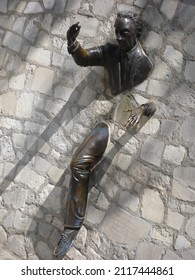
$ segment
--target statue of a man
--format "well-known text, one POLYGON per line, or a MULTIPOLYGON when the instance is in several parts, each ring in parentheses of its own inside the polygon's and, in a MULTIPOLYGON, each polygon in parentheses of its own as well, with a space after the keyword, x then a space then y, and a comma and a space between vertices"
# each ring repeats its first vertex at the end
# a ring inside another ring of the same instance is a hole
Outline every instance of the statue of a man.
MULTIPOLYGON (((103 66, 108 70, 109 82, 112 95, 114 96, 124 91, 129 90, 134 86, 144 81, 148 76, 152 69, 152 63, 143 50, 138 40, 141 34, 142 26, 136 14, 130 13, 118 13, 115 23, 115 31, 118 44, 114 44, 108 43, 104 45, 88 49, 83 49, 76 39, 79 33, 80 29, 79 23, 72 25, 67 32, 68 50, 78 65, 85 66, 103 66)), ((73 156, 70 166, 71 170, 71 177, 69 193, 66 208, 66 215, 64 231, 58 244, 54 251, 54 255, 59 256, 65 256, 83 223, 86 208, 90 175, 100 162, 105 152, 108 145, 110 134, 110 126, 106 123, 102 122, 97 125, 85 139, 73 156)), ((149 117, 153 115, 156 109, 154 103, 150 102, 142 105, 135 110, 135 114, 131 115, 126 126, 136 125, 142 115, 149 117)))
POLYGON ((142 31, 142 23, 136 13, 126 12, 128 13, 118 13, 114 26, 116 37, 118 44, 107 43, 107 44, 87 49, 82 48, 82 47, 76 39, 79 33, 80 29, 79 23, 72 25, 67 32, 68 50, 77 64, 81 66, 104 66, 108 72, 110 89, 111 89, 111 94, 114 96, 126 90, 129 90, 146 79, 151 71, 153 66, 151 61, 142 48, 139 41, 142 31))

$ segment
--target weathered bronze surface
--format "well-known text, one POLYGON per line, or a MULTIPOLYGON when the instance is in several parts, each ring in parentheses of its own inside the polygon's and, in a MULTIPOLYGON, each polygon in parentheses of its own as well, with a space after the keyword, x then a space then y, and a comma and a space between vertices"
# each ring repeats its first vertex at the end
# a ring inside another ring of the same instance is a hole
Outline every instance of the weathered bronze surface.
POLYGON ((54 251, 54 254, 58 256, 63 256, 67 251, 71 245, 72 241, 75 237, 83 223, 86 208, 88 192, 89 181, 91 173, 94 169, 100 162, 106 149, 108 143, 109 137, 109 127, 106 123, 102 122, 97 125, 90 133, 83 142, 73 156, 70 166, 71 168, 71 178, 69 194, 66 207, 66 216, 64 228, 65 228, 64 232, 62 235, 62 237, 54 251))
MULTIPOLYGON (((114 96, 126 90, 130 90, 134 86, 144 81, 148 76, 152 68, 152 64, 150 60, 143 50, 138 40, 141 34, 142 26, 137 16, 133 13, 126 13, 124 14, 118 13, 115 23, 115 31, 118 44, 108 43, 104 45, 88 49, 83 49, 76 39, 79 33, 80 29, 79 23, 72 25, 67 32, 68 50, 78 65, 83 66, 103 66, 108 70, 109 82, 112 94, 114 96)), ((69 192, 69 196, 67 201, 66 210, 65 228, 61 238, 54 252, 55 255, 62 256, 66 254, 78 232, 83 223, 86 209, 89 181, 91 173, 101 160, 108 144, 109 134, 109 126, 105 123, 100 123, 87 137, 75 153, 70 164, 72 172, 69 192)), ((149 117, 153 115, 156 109, 154 104, 150 102, 142 105, 135 110, 132 110, 132 113, 126 124, 126 128, 137 125, 140 119, 143 115, 149 117)))
POLYGON ((116 37, 118 44, 107 43, 107 44, 87 49, 83 48, 76 39, 79 33, 81 27, 80 27, 79 23, 72 25, 67 32, 68 50, 77 64, 81 66, 103 66, 107 69, 109 78, 109 83, 112 95, 114 96, 126 90, 130 89, 134 86, 144 81, 148 76, 152 69, 152 63, 148 56, 146 55, 139 42, 139 38, 142 30, 142 25, 139 18, 133 13, 119 13, 114 24, 116 37))

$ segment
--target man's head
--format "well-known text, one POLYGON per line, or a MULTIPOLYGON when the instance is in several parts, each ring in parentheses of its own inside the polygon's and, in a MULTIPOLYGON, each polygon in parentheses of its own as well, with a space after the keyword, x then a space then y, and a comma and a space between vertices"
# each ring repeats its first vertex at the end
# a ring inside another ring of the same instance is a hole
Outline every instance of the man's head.
POLYGON ((115 31, 117 39, 119 45, 123 50, 128 51, 132 49, 135 45, 136 44, 136 40, 140 37, 142 30, 142 24, 136 13, 128 12, 124 12, 126 13, 118 13, 117 16, 114 27, 115 27, 115 31))

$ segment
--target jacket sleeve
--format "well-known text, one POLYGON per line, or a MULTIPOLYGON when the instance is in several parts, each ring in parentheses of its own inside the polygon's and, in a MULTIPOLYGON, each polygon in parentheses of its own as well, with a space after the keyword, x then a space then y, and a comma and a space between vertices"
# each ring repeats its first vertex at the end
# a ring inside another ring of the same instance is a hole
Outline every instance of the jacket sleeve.
POLYGON ((88 49, 84 49, 77 40, 72 45, 68 46, 68 51, 72 56, 77 65, 86 67, 87 66, 104 66, 105 60, 104 58, 105 56, 104 46, 99 46, 92 48, 88 49))

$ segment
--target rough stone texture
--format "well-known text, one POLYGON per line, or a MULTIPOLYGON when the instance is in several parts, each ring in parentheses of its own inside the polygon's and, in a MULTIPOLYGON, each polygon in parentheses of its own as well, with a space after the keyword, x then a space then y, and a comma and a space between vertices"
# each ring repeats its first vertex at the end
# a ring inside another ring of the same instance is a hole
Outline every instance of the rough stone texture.
POLYGON ((164 53, 163 56, 168 63, 170 63, 170 65, 174 67, 178 73, 181 73, 182 69, 183 57, 182 53, 173 48, 172 46, 168 45, 168 47, 167 45, 164 53))
POLYGON ((194 28, 195 22, 194 15, 195 11, 195 7, 193 1, 194 0, 191 0, 186 3, 182 3, 179 13, 179 21, 184 30, 193 30, 194 28))
POLYGON ((43 12, 42 8, 40 4, 40 3, 35 2, 31 2, 29 3, 28 3, 24 11, 24 13, 29 14, 39 13, 43 12))
POLYGON ((120 193, 119 202, 120 206, 127 209, 128 211, 128 209, 134 212, 138 211, 139 201, 138 197, 135 196, 126 191, 124 191, 120 193))
POLYGON ((28 61, 29 61, 33 64, 37 64, 43 66, 49 66, 50 64, 50 52, 46 50, 39 48, 31 47, 29 50, 27 57, 28 61))
POLYGON ((1 0, 0 5, 0 12, 6 14, 7 12, 7 0, 1 0))
POLYGON ((185 153, 185 148, 181 146, 177 147, 171 145, 167 145, 169 146, 166 146, 164 153, 164 159, 175 164, 180 165, 184 157, 185 153))
POLYGON ((195 82, 194 72, 195 70, 195 62, 193 61, 187 61, 186 64, 184 75, 186 79, 187 80, 191 82, 195 82))
POLYGON ((142 242, 138 245, 138 247, 135 259, 140 260, 159 260, 161 259, 164 252, 164 249, 161 247, 155 244, 142 242))
POLYGON ((21 47, 22 42, 22 38, 17 35, 13 34, 15 33, 10 32, 6 32, 6 33, 3 43, 4 46, 9 48, 14 51, 19 52, 21 47))
POLYGON ((185 217, 180 214, 169 209, 168 210, 167 225, 176 229, 179 230, 181 229, 184 219, 184 218, 185 217))
POLYGON ((151 95, 160 97, 167 96, 168 96, 169 92, 169 83, 168 83, 164 81, 150 80, 149 84, 148 91, 151 95))
POLYGON ((144 143, 143 147, 142 147, 140 155, 141 159, 147 162, 156 166, 161 166, 161 158, 164 147, 164 146, 163 142, 158 140, 154 138, 149 136, 145 142, 144 143))
POLYGON ((148 5, 144 11, 143 16, 143 20, 147 22, 147 24, 153 28, 159 28, 163 21, 163 19, 159 12, 158 11, 154 6, 148 5))
POLYGON ((114 6, 114 0, 102 0, 101 3, 97 0, 96 0, 93 6, 93 12, 98 15, 103 16, 108 16, 111 11, 113 6, 114 6))
POLYGON ((0 248, 0 259, 53 259, 52 251, 58 242, 64 227, 65 210, 71 176, 70 163, 73 154, 86 136, 99 121, 107 121, 111 128, 110 141, 105 159, 94 171, 90 181, 90 191, 84 224, 64 259, 117 259, 133 259, 137 258, 160 259, 195 259, 194 217, 195 211, 194 163, 195 159, 195 121, 194 117, 195 99, 194 85, 195 81, 194 44, 194 0, 173 1, 161 0, 81 1, 47 0, 15 1, 0 0, 0 182, 0 242, 5 246, 0 248), (77 39, 83 47, 101 45, 114 39, 114 23, 117 11, 129 11, 141 12, 146 22, 146 32, 141 39, 141 44, 153 63, 153 70, 146 80, 132 89, 113 98, 109 98, 105 72, 103 67, 79 67, 73 60, 67 49, 66 32, 72 23, 80 22, 81 29, 77 39), (129 115, 124 111, 127 107, 134 108, 152 100, 156 103, 157 110, 150 120, 144 118, 140 127, 126 130, 123 126, 129 115))
POLYGON ((184 49, 189 55, 194 56, 195 56, 195 51, 193 47, 195 44, 195 30, 193 33, 187 36, 187 40, 185 46, 184 44, 184 49))
POLYGON ((149 223, 141 219, 136 217, 129 214, 125 211, 117 207, 116 207, 114 208, 113 208, 109 215, 106 216, 103 221, 101 228, 104 233, 108 236, 108 238, 114 241, 129 245, 132 248, 136 247, 140 239, 145 238, 148 236, 151 227, 149 223), (131 224, 131 227, 129 227, 129 224, 131 224))
POLYGON ((153 240, 154 238, 155 242, 158 241, 164 245, 167 246, 171 246, 173 242, 173 236, 170 232, 165 229, 163 229, 159 230, 154 228, 152 231, 151 236, 153 240))
POLYGON ((178 235, 174 246, 176 250, 184 249, 188 248, 191 244, 184 236, 180 235, 178 235))
POLYGON ((173 0, 164 0, 161 7, 161 11, 169 18, 167 19, 172 19, 175 13, 175 11, 177 7, 177 2, 173 0))
POLYGON ((141 210, 142 214, 142 217, 155 222, 160 223, 163 221, 164 215, 164 205, 161 199, 159 194, 156 190, 152 190, 147 188, 147 189, 144 190, 144 192, 142 200, 142 206, 141 210))
POLYGON ((53 83, 54 73, 52 70, 46 68, 42 68, 40 67, 36 69, 35 74, 33 80, 31 89, 35 91, 38 91, 42 93, 49 94, 52 88, 53 83))
POLYGON ((186 228, 186 232, 191 238, 195 239, 195 216, 193 216, 187 221, 186 228))
POLYGON ((164 256, 163 255, 163 260, 179 260, 180 259, 176 253, 170 250, 167 250, 164 256))

